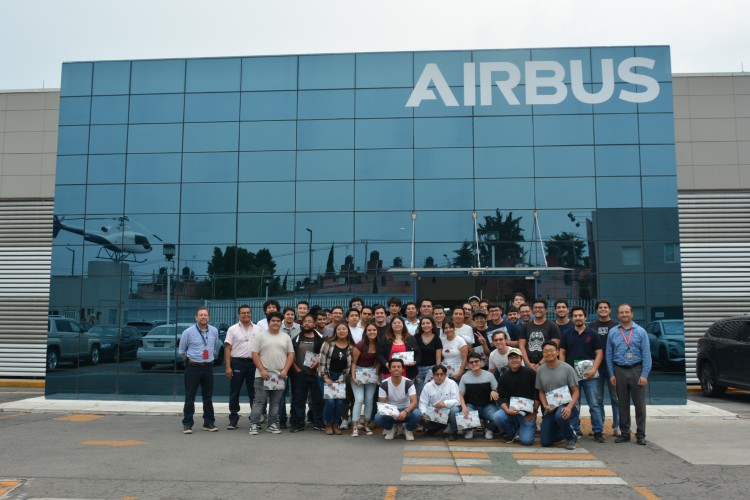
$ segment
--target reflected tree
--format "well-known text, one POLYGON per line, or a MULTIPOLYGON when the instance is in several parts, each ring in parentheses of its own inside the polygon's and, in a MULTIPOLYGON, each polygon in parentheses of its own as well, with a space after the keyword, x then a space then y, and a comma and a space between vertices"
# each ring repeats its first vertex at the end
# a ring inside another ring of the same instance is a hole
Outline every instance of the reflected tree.
POLYGON ((587 265, 584 255, 585 247, 585 242, 577 234, 565 231, 551 236, 545 244, 545 249, 549 260, 554 261, 558 266, 572 268, 582 267, 587 265))
POLYGON ((277 295, 281 289, 280 278, 275 276, 276 265, 271 253, 268 249, 264 248, 255 253, 243 248, 235 246, 227 246, 223 253, 219 247, 215 247, 212 257, 208 264, 208 278, 205 283, 207 288, 203 291, 204 296, 219 299, 261 296, 266 293, 266 287, 269 295, 277 295))
MULTIPOLYGON (((492 267, 514 267, 523 261, 526 253, 521 243, 525 241, 524 230, 521 226, 521 217, 514 218, 512 211, 504 216, 499 209, 496 209, 495 214, 484 216, 484 223, 478 224, 477 231, 479 238, 479 252, 482 265, 492 267)), ((459 249, 453 251, 456 255, 452 261, 454 267, 473 267, 477 265, 474 243, 464 240, 459 249)))

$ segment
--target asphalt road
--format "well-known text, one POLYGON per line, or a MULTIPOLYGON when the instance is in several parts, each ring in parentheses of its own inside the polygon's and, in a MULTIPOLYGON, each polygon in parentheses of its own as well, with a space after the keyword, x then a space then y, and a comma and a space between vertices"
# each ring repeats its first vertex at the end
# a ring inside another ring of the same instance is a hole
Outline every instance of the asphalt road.
MULTIPOLYGON (((547 449, 485 441, 481 436, 449 443, 440 439, 421 437, 408 443, 402 438, 389 442, 381 437, 326 436, 309 428, 304 433, 248 436, 246 419, 239 430, 227 431, 221 415, 217 434, 196 430, 193 435, 182 435, 179 416, 87 415, 0 412, 0 496, 19 481, 7 498, 161 499, 247 497, 251 498, 423 499, 488 498, 507 495, 564 498, 745 498, 748 484, 744 447, 750 436, 750 419, 708 421, 704 419, 649 420, 649 445, 644 447, 629 443, 615 444, 610 436, 604 445, 584 437, 574 454, 561 448, 547 449)), ((712 402, 738 414, 750 414, 750 394, 730 393, 726 399, 712 402)), ((5 388, 0 391, 1 402, 39 395, 38 390, 5 388)))

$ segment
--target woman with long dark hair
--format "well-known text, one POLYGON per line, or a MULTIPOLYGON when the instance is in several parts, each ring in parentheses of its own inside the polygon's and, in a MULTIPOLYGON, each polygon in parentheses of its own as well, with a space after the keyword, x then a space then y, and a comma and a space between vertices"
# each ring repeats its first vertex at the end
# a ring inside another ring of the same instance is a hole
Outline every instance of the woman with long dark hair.
POLYGON ((413 360, 404 363, 406 377, 412 380, 414 380, 418 374, 417 366, 421 358, 421 354, 418 346, 415 340, 407 331, 404 321, 401 317, 393 317, 387 331, 383 342, 378 349, 378 360, 380 364, 383 377, 386 378, 390 375, 389 366, 389 362, 395 355, 400 357, 405 353, 412 352, 413 360))
POLYGON ((365 376, 365 370, 371 375, 374 370, 376 377, 379 371, 379 364, 377 358, 378 342, 378 331, 377 326, 371 323, 366 326, 362 340, 355 345, 353 352, 351 386, 354 397, 354 403, 352 409, 352 437, 359 436, 359 421, 362 414, 364 421, 361 427, 367 435, 372 435, 373 404, 378 385, 377 382, 366 382, 360 378, 365 376), (364 403, 364 413, 360 412, 364 403))
MULTIPOLYGON (((342 322, 335 327, 334 335, 326 340, 320 350, 318 374, 322 381, 321 390, 325 390, 324 384, 333 389, 333 382, 345 383, 350 375, 352 363, 352 356, 354 345, 351 333, 347 324, 342 322)), ((344 398, 338 399, 331 398, 324 400, 324 419, 326 426, 326 434, 330 435, 334 434, 338 435, 342 434, 340 427, 341 416, 345 402, 344 398)))

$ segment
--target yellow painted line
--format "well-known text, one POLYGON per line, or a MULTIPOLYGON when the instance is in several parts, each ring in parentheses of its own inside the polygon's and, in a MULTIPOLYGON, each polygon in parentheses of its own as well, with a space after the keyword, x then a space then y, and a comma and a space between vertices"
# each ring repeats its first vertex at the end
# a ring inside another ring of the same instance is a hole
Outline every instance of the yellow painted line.
POLYGON ((384 500, 394 500, 396 499, 396 495, 398 488, 397 486, 388 486, 385 493, 384 500))
POLYGON ((143 441, 130 440, 122 441, 95 440, 94 440, 81 442, 80 444, 85 445, 93 445, 104 446, 119 447, 139 445, 147 444, 147 442, 143 441))
POLYGON ((452 452, 453 458, 461 459, 460 458, 468 459, 471 458, 478 458, 489 459, 490 457, 488 453, 480 452, 452 452))
POLYGON ((67 416, 54 419, 60 421, 83 422, 87 422, 101 419, 104 417, 101 415, 77 414, 67 416))
POLYGON ((635 486, 634 489, 645 498, 648 500, 660 500, 660 497, 659 497, 652 492, 647 488, 642 486, 635 486))
POLYGON ((403 465, 402 468, 402 472, 409 473, 451 473, 458 474, 458 468, 454 466, 431 466, 403 465))
POLYGON ((451 452, 445 451, 438 452, 426 451, 405 451, 404 456, 407 457, 418 457, 441 458, 452 458, 451 452))
POLYGON ((577 469, 562 469, 538 468, 530 471, 526 476, 616 476, 615 472, 607 469, 587 469, 583 468, 577 469))
POLYGON ((138 497, 132 496, 125 496, 120 498, 122 499, 120 500, 138 500, 138 497))
POLYGON ((45 388, 45 380, 27 380, 5 379, 0 379, 0 387, 10 387, 33 388, 45 388))
POLYGON ((8 419, 11 418, 27 414, 25 413, 14 413, 12 414, 11 414, 0 416, 0 420, 8 419))
POLYGON ((516 459, 530 459, 547 460, 545 459, 554 460, 595 460, 596 458, 593 454, 589 454, 549 453, 545 454, 535 453, 515 453, 511 456, 516 459))
POLYGON ((491 475, 491 473, 480 468, 476 467, 458 467, 459 473, 463 475, 491 475))
POLYGON ((13 489, 20 485, 22 481, 16 480, 4 480, 0 482, 0 497, 1 497, 8 493, 13 489))

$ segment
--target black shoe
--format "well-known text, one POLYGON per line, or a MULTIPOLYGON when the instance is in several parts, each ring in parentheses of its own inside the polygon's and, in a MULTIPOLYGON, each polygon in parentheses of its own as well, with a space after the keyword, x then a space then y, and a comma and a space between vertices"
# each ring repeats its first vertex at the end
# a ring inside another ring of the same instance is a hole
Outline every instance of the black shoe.
POLYGON ((295 433, 300 432, 305 430, 305 426, 303 425, 301 426, 296 426, 291 428, 290 431, 291 433, 295 433))
POLYGON ((435 428, 431 428, 427 430, 423 433, 427 436, 432 436, 436 435, 439 431, 440 430, 435 428))
POLYGON ((183 433, 186 434, 192 434, 192 429, 190 426, 186 425, 184 425, 183 428, 183 433))
POLYGON ((215 425, 211 424, 206 424, 202 426, 204 431, 212 432, 216 432, 219 430, 215 425))
POLYGON ((287 429, 288 427, 286 422, 280 422, 279 424, 279 428, 282 429, 287 429))
POLYGON ((629 433, 627 434, 623 434, 615 439, 615 443, 629 442, 631 439, 630 440, 630 435, 629 433))
POLYGON ((604 438, 602 433, 601 432, 598 432, 594 433, 594 441, 596 441, 598 443, 605 443, 605 438, 604 438))
POLYGON ((644 437, 638 437, 636 441, 636 444, 641 445, 646 445, 646 441, 644 437))
POLYGON ((326 429, 325 425, 323 424, 314 424, 313 429, 317 431, 325 431, 326 429))
POLYGON ((576 434, 576 440, 581 440, 583 438, 583 434, 579 431, 577 431, 576 434))
POLYGON ((238 428, 236 422, 234 423, 230 422, 227 426, 226 429, 229 430, 235 430, 238 428))
POLYGON ((448 433, 447 436, 447 440, 450 441, 455 441, 459 438, 458 437, 456 433, 448 433))

